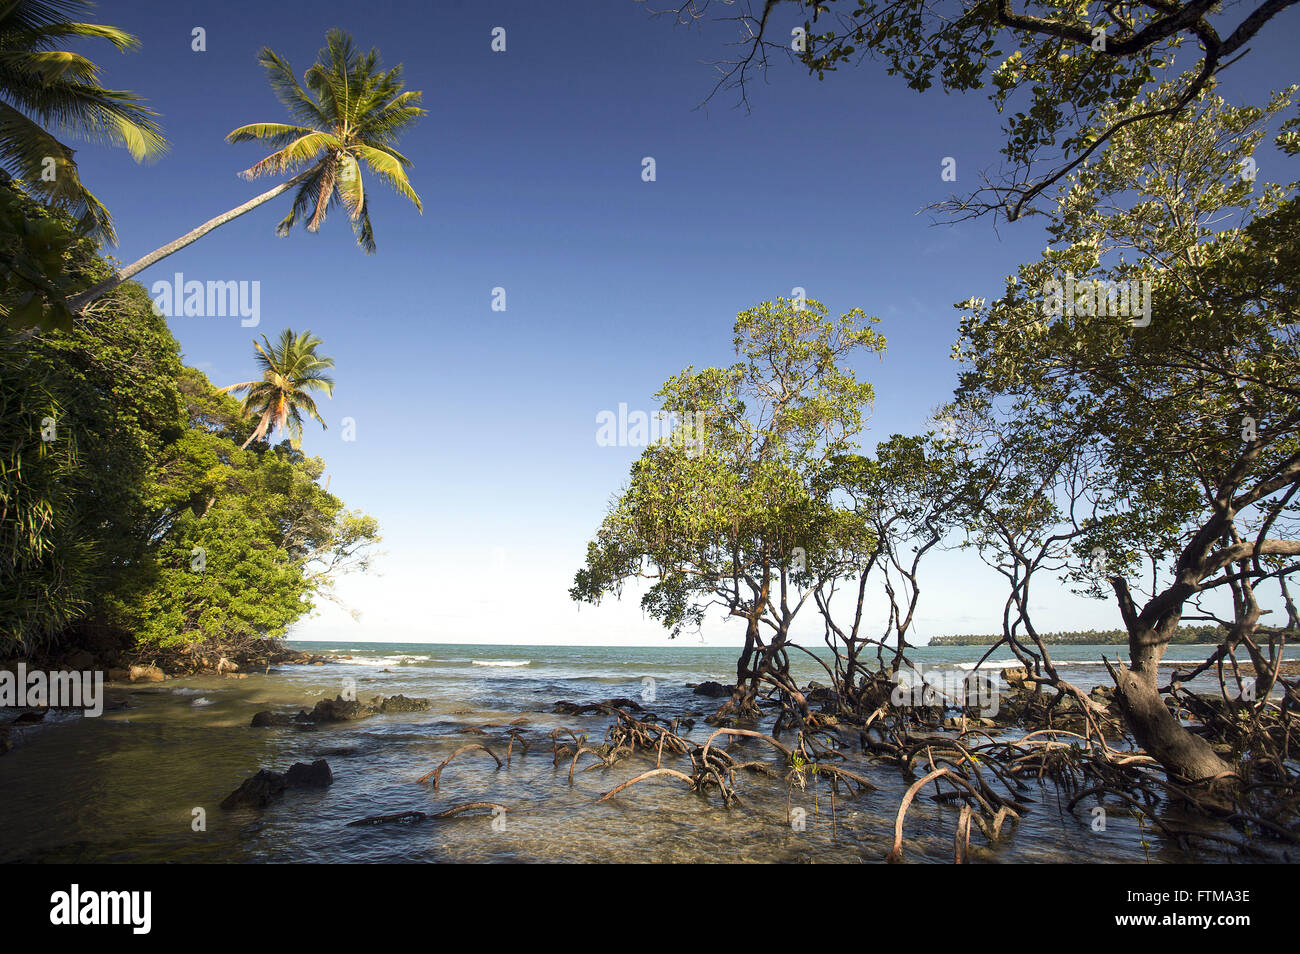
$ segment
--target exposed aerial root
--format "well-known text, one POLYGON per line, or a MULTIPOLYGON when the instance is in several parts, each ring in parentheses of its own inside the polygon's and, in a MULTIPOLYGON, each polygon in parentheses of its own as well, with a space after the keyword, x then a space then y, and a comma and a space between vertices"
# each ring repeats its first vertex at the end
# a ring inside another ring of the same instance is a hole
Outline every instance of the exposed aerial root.
POLYGON ((647 771, 622 783, 600 797, 597 802, 602 802, 629 787, 649 778, 665 775, 685 781, 694 791, 695 787, 694 780, 689 776, 676 770, 664 768, 655 768, 647 771))
POLYGON ((418 779, 416 784, 422 784, 432 777, 434 789, 438 789, 441 774, 448 764, 458 756, 466 752, 476 750, 482 750, 494 759, 499 770, 502 766, 500 758, 485 745, 478 743, 470 743, 459 748, 449 756, 433 770, 418 779))
POLYGON ((346 827, 371 826, 391 823, 406 824, 414 824, 430 819, 444 819, 453 817, 466 812, 485 809, 494 812, 507 812, 505 806, 489 802, 470 802, 457 805, 439 812, 430 814, 420 811, 410 811, 393 814, 371 816, 348 823, 346 827))

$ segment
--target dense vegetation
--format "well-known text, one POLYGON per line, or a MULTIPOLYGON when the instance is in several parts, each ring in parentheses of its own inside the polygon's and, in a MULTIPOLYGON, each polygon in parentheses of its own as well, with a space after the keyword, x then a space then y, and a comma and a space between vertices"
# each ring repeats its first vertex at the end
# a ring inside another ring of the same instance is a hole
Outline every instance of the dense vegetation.
MULTIPOLYGON (((333 573, 364 560, 366 546, 378 538, 374 519, 345 510, 340 499, 320 488, 323 461, 306 457, 287 440, 274 446, 248 439, 264 426, 242 414, 239 402, 215 388, 200 371, 182 364, 177 343, 141 286, 126 282, 66 329, 27 337, 9 331, 0 343, 0 652, 28 654, 51 646, 77 646, 88 634, 108 629, 132 637, 139 649, 240 645, 248 640, 282 635, 327 590, 333 573)), ((110 274, 90 238, 71 238, 63 269, 87 279, 110 274)), ((72 219, 43 209, 10 187, 5 194, 30 220, 72 236, 72 219)))
POLYGON ((325 424, 310 391, 333 394, 332 359, 318 353, 319 337, 286 329, 275 344, 253 342, 259 378, 218 389, 199 371, 184 365, 163 314, 129 276, 280 194, 296 190, 281 233, 300 220, 314 232, 335 203, 343 204, 363 250, 376 248, 360 170, 366 166, 418 208, 421 202, 405 176, 409 161, 394 148, 402 131, 424 114, 418 92, 403 89, 401 66, 381 69, 377 51, 362 52, 345 32, 334 30, 301 84, 287 61, 266 47, 259 60, 295 123, 253 123, 232 131, 228 141, 264 140, 274 150, 244 175, 289 174, 280 184, 119 271, 99 256, 99 242, 115 240, 110 213, 85 185, 73 151, 58 135, 110 142, 146 161, 167 149, 161 130, 139 95, 100 86, 98 64, 60 46, 72 37, 105 40, 121 51, 136 48, 136 38, 118 28, 76 20, 93 12, 87 0, 17 0, 0 8, 0 180, 0 657, 68 650, 105 643, 152 654, 251 652, 309 611, 341 571, 365 568, 378 531, 374 519, 351 511, 319 485, 325 464, 300 452, 304 416, 325 424))
POLYGON ((1223 703, 1265 699, 1280 687, 1288 704, 1263 703, 1254 716, 1254 741, 1273 750, 1267 772, 1284 774, 1296 687, 1278 676, 1287 633, 1259 625, 1271 590, 1296 618, 1286 585, 1300 555, 1300 303, 1296 184, 1256 181, 1254 152, 1271 125, 1280 151, 1297 152, 1292 89, 1277 93, 1262 107, 1237 107, 1204 90, 1184 103, 1185 87, 1173 79, 1138 97, 1095 106, 1097 126, 1111 130, 1101 147, 1047 189, 1049 247, 1007 279, 1000 298, 966 300, 953 355, 960 367, 955 393, 925 434, 892 436, 867 455, 857 445, 873 394, 848 368, 852 349, 884 344, 860 310, 835 320, 814 300, 765 303, 736 319, 736 366, 682 372, 659 392, 668 411, 707 422, 689 449, 676 438, 647 448, 596 534, 571 594, 596 603, 633 580, 647 581, 642 606, 676 632, 716 610, 747 623, 735 692, 714 719, 754 715, 760 690, 776 695, 790 720, 816 725, 806 695, 790 678, 791 623, 806 606, 818 613, 835 660, 827 668, 842 716, 874 719, 881 676, 905 668, 925 555, 940 545, 972 549, 1007 582, 1001 632, 989 645, 1009 647, 1039 684, 1084 708, 1090 738, 1103 739, 1091 702, 1060 674, 1033 614, 1033 590, 1047 575, 1083 594, 1114 601, 1129 659, 1112 669, 1118 707, 1135 739, 1174 778, 1202 782, 1234 771, 1202 734, 1188 730, 1167 705, 1159 665, 1185 618, 1213 622, 1204 634, 1216 648, 1186 675, 1220 671, 1223 703), (888 597, 889 618, 883 624, 864 609, 870 585, 888 597), (1146 120, 1168 108, 1173 119, 1146 120))

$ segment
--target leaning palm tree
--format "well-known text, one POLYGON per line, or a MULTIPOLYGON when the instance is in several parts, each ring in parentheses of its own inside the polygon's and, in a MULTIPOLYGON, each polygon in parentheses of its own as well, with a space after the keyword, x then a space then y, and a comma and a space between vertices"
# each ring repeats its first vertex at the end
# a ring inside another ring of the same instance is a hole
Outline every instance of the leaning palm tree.
POLYGON ((124 146, 137 161, 155 158, 166 151, 166 142, 141 98, 129 92, 106 89, 99 82, 99 67, 85 56, 59 49, 61 42, 73 38, 103 38, 122 51, 134 50, 140 45, 134 36, 111 26, 76 21, 74 17, 87 13, 94 5, 86 0, 0 0, 0 168, 7 177, 20 179, 27 190, 44 202, 69 210, 84 231, 112 243, 116 240, 107 209, 82 183, 73 150, 58 137, 65 134, 124 146))
POLYGON ((314 401, 307 392, 315 389, 331 397, 335 381, 324 373, 334 367, 334 359, 316 354, 321 341, 308 330, 296 336, 291 329, 283 330, 275 346, 263 334, 261 343, 253 342, 257 352, 256 359, 263 372, 261 378, 228 386, 219 390, 229 393, 246 392, 240 411, 246 417, 258 417, 258 425, 240 449, 246 448, 256 440, 266 438, 269 445, 269 434, 275 429, 288 434, 293 449, 300 449, 304 412, 326 428, 314 401))
POLYGON ((421 199, 410 184, 405 170, 412 162, 394 149, 400 134, 427 111, 419 106, 421 92, 403 90, 401 65, 382 72, 377 49, 363 55, 346 33, 331 29, 315 64, 304 73, 305 90, 286 60, 264 47, 258 59, 267 71, 270 84, 295 123, 256 123, 239 127, 226 136, 230 143, 263 139, 275 151, 240 175, 248 179, 270 174, 292 174, 290 178, 126 266, 109 279, 68 302, 74 312, 151 265, 199 239, 208 232, 295 188, 292 209, 276 228, 284 236, 300 221, 310 231, 319 230, 329 208, 339 201, 346 207, 360 246, 369 254, 376 250, 361 169, 363 164, 422 211, 421 199))

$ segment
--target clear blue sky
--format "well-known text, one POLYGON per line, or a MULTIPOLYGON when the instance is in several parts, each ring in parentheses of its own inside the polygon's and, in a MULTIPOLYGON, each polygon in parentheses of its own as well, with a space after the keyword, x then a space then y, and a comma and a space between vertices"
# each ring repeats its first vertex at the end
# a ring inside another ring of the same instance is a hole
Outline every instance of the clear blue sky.
MULTIPOLYGON (((147 286, 180 270, 188 279, 260 281, 263 332, 311 328, 337 362, 335 398, 322 404, 330 429, 308 428, 304 448, 326 459, 333 492, 380 519, 386 553, 371 576, 339 586, 360 622, 330 609, 296 627, 300 639, 662 644, 664 631, 641 616, 635 600, 580 610, 565 595, 591 533, 639 449, 596 446, 596 414, 619 406, 653 411, 653 392, 682 366, 730 363, 731 324, 737 312, 801 286, 837 313, 859 306, 880 318, 889 353, 859 369, 878 389, 868 446, 896 431, 914 431, 954 385, 955 301, 999 292, 1003 277, 1046 244, 1038 224, 935 226, 919 210, 953 190, 939 177, 942 158, 956 157, 959 191, 998 160, 998 118, 983 95, 915 94, 872 63, 819 82, 783 61, 751 88, 748 114, 726 92, 699 111, 729 29, 682 29, 628 0, 344 4, 338 0, 204 4, 135 0, 101 8, 101 18, 139 35, 144 49, 126 56, 92 44, 108 85, 138 91, 160 112, 172 152, 151 166, 136 166, 122 152, 87 146, 79 154, 84 178, 115 213, 122 260, 129 261, 270 186, 235 177, 263 154, 256 145, 228 146, 223 136, 239 124, 286 119, 255 58, 264 44, 288 58, 300 75, 336 25, 406 68, 407 87, 422 90, 429 114, 402 143, 425 214, 369 180, 378 254, 365 256, 340 211, 316 234, 274 235, 286 201, 256 210, 139 276, 147 286), (491 30, 506 28, 507 52, 491 52, 491 30), (356 442, 341 441, 343 417, 356 419, 356 442), (656 159, 657 182, 641 181, 645 156, 656 159), (190 49, 195 26, 206 29, 206 53, 190 49), (507 311, 490 309, 496 286, 506 288, 507 311)), ((970 555, 937 555, 927 567, 917 635, 995 631, 1004 594, 998 577, 970 555)), ((173 318, 186 358, 220 385, 251 377, 253 331, 232 318, 173 318)), ((1293 78, 1293 9, 1229 73, 1225 93, 1248 100, 1293 78)), ((1043 586, 1039 629, 1117 626, 1114 606, 1055 595, 1043 586)), ((732 642, 737 630, 713 624, 704 631, 709 643, 732 642)))

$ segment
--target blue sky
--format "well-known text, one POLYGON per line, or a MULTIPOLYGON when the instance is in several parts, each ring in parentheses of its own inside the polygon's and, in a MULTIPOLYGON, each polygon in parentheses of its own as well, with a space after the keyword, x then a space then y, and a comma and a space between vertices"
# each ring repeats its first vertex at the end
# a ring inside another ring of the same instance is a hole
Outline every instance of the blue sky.
MULTIPOLYGON (((579 610, 565 594, 589 537, 639 449, 596 445, 596 414, 605 409, 655 409, 654 390, 684 366, 730 363, 731 325, 738 311, 801 286, 838 314, 856 306, 880 317, 889 352, 858 369, 878 390, 868 446, 896 431, 916 431, 954 385, 955 301, 998 293, 1004 276, 1041 251, 1046 240, 1038 224, 934 226, 920 210, 955 188, 939 178, 943 157, 956 158, 959 191, 998 161, 999 121, 984 95, 915 94, 872 63, 819 81, 783 61, 751 88, 749 113, 726 91, 700 110, 729 30, 677 28, 630 0, 583 0, 562 5, 455 0, 433 4, 313 2, 196 4, 135 0, 101 17, 139 36, 144 49, 125 56, 92 46, 108 85, 138 91, 160 112, 172 151, 159 162, 139 167, 120 151, 86 146, 79 154, 84 179, 115 213, 122 261, 129 261, 274 184, 235 176, 263 155, 255 144, 227 145, 224 134, 244 123, 286 119, 255 59, 264 44, 288 58, 300 75, 335 25, 381 50, 385 64, 405 63, 407 87, 422 90, 429 115, 402 141, 424 214, 369 179, 378 254, 364 255, 339 211, 318 234, 274 235, 287 200, 259 208, 140 275, 146 286, 181 271, 187 279, 260 281, 262 325, 244 329, 236 318, 172 318, 187 359, 221 385, 252 376, 252 333, 311 328, 336 360, 337 392, 322 408, 330 429, 309 428, 303 449, 326 459, 332 492, 380 519, 384 554, 369 577, 345 580, 338 591, 360 621, 328 606, 294 632, 313 639, 662 644, 667 635, 629 600, 579 610), (506 53, 490 50, 493 27, 506 28, 506 53), (206 30, 206 52, 191 50, 193 28, 206 30), (356 441, 342 441, 342 418, 355 419, 356 441), (641 180, 646 156, 656 160, 656 182, 641 180), (506 311, 490 308, 496 287, 506 291, 506 311)), ((938 554, 927 566, 916 635, 995 631, 1004 594, 998 577, 968 554, 938 554)), ((1292 79, 1284 36, 1298 19, 1292 9, 1230 70, 1224 92, 1250 101, 1292 79)), ((1114 607, 1041 588, 1038 628, 1116 627, 1114 607)), ((709 625, 707 643, 733 643, 741 634, 730 626, 709 625)))

